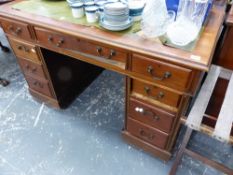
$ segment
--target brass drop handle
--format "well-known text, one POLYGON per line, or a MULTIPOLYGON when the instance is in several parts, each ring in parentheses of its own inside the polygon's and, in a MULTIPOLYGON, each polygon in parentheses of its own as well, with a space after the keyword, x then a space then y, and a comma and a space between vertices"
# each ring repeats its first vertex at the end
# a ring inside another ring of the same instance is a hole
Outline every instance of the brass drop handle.
POLYGON ((29 50, 28 48, 24 46, 24 51, 28 53, 30 52, 30 48, 29 50))
POLYGON ((146 86, 145 88, 144 86, 144 89, 147 95, 151 98, 156 100, 160 100, 160 99, 164 98, 165 94, 164 93, 160 91, 156 96, 152 96, 151 93, 151 89, 150 88, 146 86))
POLYGON ((36 87, 38 84, 38 82, 36 81, 33 83, 36 87))
POLYGON ((36 87, 37 86, 41 88, 43 88, 43 84, 39 83, 41 82, 36 81, 33 83, 36 87))
POLYGON ((141 136, 147 139, 148 140, 152 141, 155 137, 155 135, 151 133, 146 133, 143 129, 139 129, 139 132, 140 136, 141 136))
POLYGON ((171 72, 167 71, 166 71, 162 77, 160 77, 156 76, 154 72, 154 68, 152 66, 148 66, 147 71, 153 78, 155 80, 157 80, 162 81, 162 80, 170 78, 172 76, 171 72))
POLYGON ((27 63, 25 67, 28 71, 30 67, 27 63))
POLYGON ((50 42, 53 42, 53 37, 50 35, 48 38, 49 43, 50 42))
POLYGON ((15 35, 19 35, 22 31, 23 30, 19 27, 18 26, 14 32, 14 28, 13 25, 11 25, 7 28, 15 35))
POLYGON ((16 35, 20 34, 22 30, 20 27, 17 27, 16 32, 15 30, 16 35))
POLYGON ((109 59, 110 59, 114 56, 116 55, 116 51, 111 49, 110 54, 108 58, 109 59))
POLYGON ((34 67, 30 70, 34 73, 38 70, 36 69, 38 68, 34 67))
POLYGON ((30 52, 30 49, 22 45, 21 45, 17 46, 18 51, 19 50, 23 50, 28 53, 30 52))
MULTIPOLYGON (((56 45, 58 47, 59 47, 65 42, 64 38, 60 38, 60 39, 56 45)), ((54 39, 53 36, 49 35, 48 40, 50 43, 53 43, 54 39)))
POLYGON ((26 64, 25 68, 29 71, 30 69, 33 74, 35 71, 36 73, 37 69, 36 67, 30 68, 30 65, 28 64, 26 64))
POLYGON ((136 106, 135 111, 140 113, 145 116, 151 116, 154 121, 159 121, 160 119, 160 117, 155 113, 149 110, 144 109, 144 108, 137 107, 136 106))
POLYGON ((101 55, 102 52, 102 48, 98 46, 97 46, 96 50, 99 55, 101 55))
POLYGON ((18 50, 22 50, 23 48, 24 47, 20 45, 18 46, 17 47, 18 50))
POLYGON ((56 46, 59 47, 64 43, 64 38, 61 38, 58 42, 56 46))
POLYGON ((8 28, 8 30, 13 31, 14 28, 13 25, 10 25, 8 28))

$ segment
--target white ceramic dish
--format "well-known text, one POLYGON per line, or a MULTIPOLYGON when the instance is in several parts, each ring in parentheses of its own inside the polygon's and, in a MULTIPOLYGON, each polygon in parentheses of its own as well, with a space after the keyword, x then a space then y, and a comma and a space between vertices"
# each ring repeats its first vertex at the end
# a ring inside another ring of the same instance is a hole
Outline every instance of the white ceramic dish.
POLYGON ((84 3, 84 6, 87 7, 94 6, 95 5, 94 1, 88 1, 84 3))
POLYGON ((100 21, 100 25, 104 28, 111 31, 120 31, 125 30, 132 26, 133 25, 133 21, 132 18, 129 18, 124 24, 118 25, 120 24, 116 25, 110 24, 106 22, 105 21, 103 17, 100 21))
POLYGON ((128 6, 125 4, 120 2, 116 2, 114 3, 110 3, 106 4, 104 10, 110 11, 111 13, 111 11, 114 12, 121 12, 126 10, 127 8, 128 10, 128 6))
POLYGON ((196 25, 187 20, 178 21, 180 20, 178 20, 168 26, 167 31, 167 35, 171 42, 176 45, 180 46, 184 46, 189 44, 191 42, 195 40, 198 36, 199 31, 196 25))

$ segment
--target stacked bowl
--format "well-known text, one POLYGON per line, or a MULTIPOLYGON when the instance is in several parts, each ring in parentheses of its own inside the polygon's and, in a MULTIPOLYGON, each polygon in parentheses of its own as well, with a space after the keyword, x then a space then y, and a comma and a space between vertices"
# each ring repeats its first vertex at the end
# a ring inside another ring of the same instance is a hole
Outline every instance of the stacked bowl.
POLYGON ((129 16, 129 9, 127 4, 120 2, 114 2, 116 3, 111 3, 105 4, 104 9, 103 15, 100 21, 100 25, 104 28, 113 31, 119 31, 124 30, 132 26, 133 22, 131 18, 129 16))

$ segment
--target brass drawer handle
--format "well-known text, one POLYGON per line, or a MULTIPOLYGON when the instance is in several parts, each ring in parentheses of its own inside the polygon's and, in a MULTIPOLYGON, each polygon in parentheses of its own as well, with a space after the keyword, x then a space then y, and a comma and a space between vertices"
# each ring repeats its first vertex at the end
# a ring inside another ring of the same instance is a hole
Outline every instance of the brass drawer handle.
POLYGON ((48 41, 51 42, 53 41, 53 37, 50 35, 49 34, 48 41))
POLYGON ((14 29, 13 25, 9 25, 8 30, 13 31, 14 29))
MULTIPOLYGON (((54 44, 58 47, 59 47, 65 42, 64 38, 60 38, 60 41, 59 39, 58 43, 55 44, 54 42, 54 44)), ((48 37, 48 41, 51 43, 53 43, 54 40, 53 36, 49 35, 48 37)))
POLYGON ((32 71, 30 72, 34 73, 38 70, 36 69, 38 68, 34 67, 31 68, 29 64, 26 64, 25 67, 27 71, 32 71))
POLYGON ((44 87, 43 84, 37 81, 36 80, 33 84, 35 85, 33 86, 36 86, 42 89, 44 87))
POLYGON ((17 45, 17 49, 23 51, 23 50, 28 53, 30 52, 30 49, 23 45, 19 45, 18 47, 17 45))
POLYGON ((153 78, 155 80, 157 80, 162 81, 162 80, 170 78, 172 76, 171 72, 167 71, 166 71, 162 77, 160 77, 156 76, 154 72, 154 68, 152 66, 148 66, 147 71, 153 78))
POLYGON ((136 112, 140 113, 145 116, 151 116, 154 121, 159 121, 160 119, 160 117, 155 113, 149 110, 143 109, 145 108, 136 107, 135 110, 136 112))
POLYGON ((140 136, 141 136, 147 139, 148 140, 152 141, 155 137, 155 135, 151 133, 146 133, 143 129, 139 129, 139 132, 140 136))
POLYGON ((151 93, 151 89, 150 88, 146 86, 145 88, 144 86, 144 89, 147 95, 151 98, 156 100, 160 100, 160 99, 164 98, 165 94, 161 91, 155 96, 152 96, 151 93))
POLYGON ((30 67, 27 63, 25 67, 28 71, 30 68, 30 67))
POLYGON ((96 50, 99 55, 101 55, 102 51, 102 48, 98 46, 97 45, 96 50))
POLYGON ((61 38, 56 45, 58 47, 59 47, 65 42, 64 38, 61 38))
POLYGON ((36 67, 33 67, 31 70, 32 73, 36 73, 37 69, 36 67))
POLYGON ((23 48, 24 47, 20 45, 18 46, 17 47, 18 50, 22 50, 23 48))
POLYGON ((110 54, 108 58, 108 59, 112 59, 112 56, 113 58, 116 54, 116 51, 111 49, 110 54))
POLYGON ((22 30, 20 27, 17 27, 16 32, 15 30, 16 35, 20 34, 22 30))
POLYGON ((28 53, 30 52, 30 49, 26 47, 24 47, 24 51, 28 53))
POLYGON ((22 31, 23 30, 19 27, 15 28, 17 29, 15 31, 13 25, 10 25, 8 28, 9 32, 10 30, 12 34, 15 35, 19 35, 22 31))

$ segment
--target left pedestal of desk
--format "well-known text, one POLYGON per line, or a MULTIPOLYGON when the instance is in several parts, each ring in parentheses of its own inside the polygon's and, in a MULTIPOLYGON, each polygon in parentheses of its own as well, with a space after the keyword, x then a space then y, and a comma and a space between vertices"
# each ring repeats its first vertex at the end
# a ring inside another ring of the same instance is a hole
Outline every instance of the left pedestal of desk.
POLYGON ((35 41, 32 33, 30 29, 29 25, 23 23, 10 20, 6 19, 1 19, 1 25, 7 37, 20 66, 23 73, 28 84, 30 93, 35 97, 49 105, 59 108, 60 106, 55 93, 50 77, 48 73, 46 65, 44 63, 43 57, 40 51, 40 48, 35 45, 35 41))

